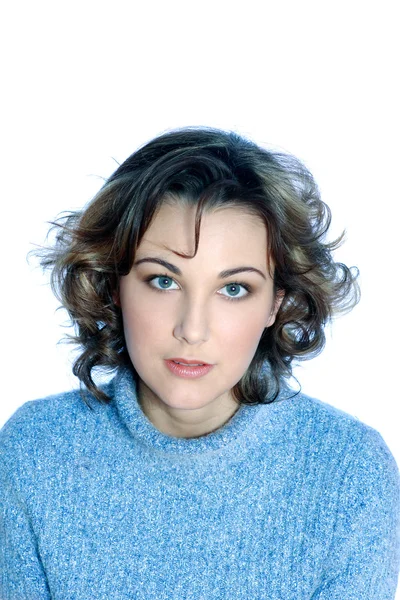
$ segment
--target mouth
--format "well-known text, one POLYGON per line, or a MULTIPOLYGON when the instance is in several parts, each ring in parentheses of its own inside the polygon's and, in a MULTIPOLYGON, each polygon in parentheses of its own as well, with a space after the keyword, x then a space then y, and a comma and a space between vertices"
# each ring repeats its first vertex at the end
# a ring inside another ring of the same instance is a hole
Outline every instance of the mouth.
POLYGON ((210 364, 203 361, 199 359, 195 359, 175 358, 171 358, 166 360, 172 361, 177 364, 190 367, 191 366, 211 366, 210 364))
POLYGON ((203 363, 194 363, 194 361, 191 363, 182 363, 174 359, 166 359, 165 362, 166 366, 171 373, 177 377, 187 379, 195 379, 200 378, 208 374, 212 370, 214 365, 203 363))

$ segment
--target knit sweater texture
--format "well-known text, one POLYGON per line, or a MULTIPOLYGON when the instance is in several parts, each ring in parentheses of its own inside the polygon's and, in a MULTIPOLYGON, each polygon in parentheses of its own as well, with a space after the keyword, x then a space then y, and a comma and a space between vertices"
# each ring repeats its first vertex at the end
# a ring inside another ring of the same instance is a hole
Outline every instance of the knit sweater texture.
POLYGON ((113 399, 107 406, 92 398, 90 410, 76 390, 28 402, 16 411, 0 431, 0 600, 120 600, 124 599, 227 600, 394 600, 400 561, 399 527, 400 481, 397 464, 379 432, 339 409, 300 393, 293 398, 287 387, 273 404, 241 407, 225 425, 204 437, 179 439, 162 433, 148 420, 139 404, 132 372, 125 366, 103 388, 113 399))

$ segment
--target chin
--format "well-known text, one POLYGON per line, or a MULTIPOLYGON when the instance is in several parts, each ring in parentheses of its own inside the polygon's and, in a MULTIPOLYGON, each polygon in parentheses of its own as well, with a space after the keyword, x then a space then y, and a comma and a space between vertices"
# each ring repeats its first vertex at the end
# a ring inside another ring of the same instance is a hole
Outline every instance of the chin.
POLYGON ((197 409, 202 408, 206 406, 212 402, 212 399, 205 399, 204 395, 198 396, 194 395, 192 396, 180 396, 176 397, 170 396, 163 399, 161 396, 160 398, 163 403, 167 405, 171 408, 178 409, 197 409))

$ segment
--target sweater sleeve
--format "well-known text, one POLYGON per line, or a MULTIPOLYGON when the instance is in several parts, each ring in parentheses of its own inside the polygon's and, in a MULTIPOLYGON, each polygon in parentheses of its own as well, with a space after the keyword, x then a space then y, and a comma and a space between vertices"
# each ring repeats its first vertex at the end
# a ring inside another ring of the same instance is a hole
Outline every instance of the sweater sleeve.
POLYGON ((321 581, 311 600, 394 600, 398 578, 400 558, 400 482, 397 464, 380 434, 372 428, 368 428, 346 472, 342 483, 341 498, 336 517, 336 524, 327 559, 326 568, 321 581))
POLYGON ((0 600, 46 600, 51 598, 46 577, 38 551, 35 537, 27 511, 19 496, 16 485, 13 485, 12 481, 4 466, 0 462, 0 600))

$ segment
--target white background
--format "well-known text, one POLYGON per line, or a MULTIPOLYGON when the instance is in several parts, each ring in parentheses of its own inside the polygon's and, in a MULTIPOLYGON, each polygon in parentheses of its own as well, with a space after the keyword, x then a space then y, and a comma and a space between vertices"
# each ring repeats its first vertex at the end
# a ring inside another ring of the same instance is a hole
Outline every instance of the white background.
POLYGON ((342 1, 206 2, 126 2, 50 1, 21 2, 13 1, 1 16, 1 248, 2 384, 0 426, 23 402, 78 385, 71 373, 71 346, 56 344, 65 332, 66 312, 55 312, 58 305, 48 285, 48 277, 26 262, 27 251, 44 242, 49 222, 62 211, 82 207, 115 169, 136 147, 167 129, 188 125, 207 125, 236 130, 260 143, 289 151, 303 160, 313 173, 333 214, 332 236, 347 228, 347 241, 336 258, 361 269, 362 303, 349 315, 333 323, 323 355, 295 370, 304 391, 353 415, 379 431, 400 464, 398 365, 399 322, 398 313, 399 123, 398 60, 400 51, 395 2, 342 1))

